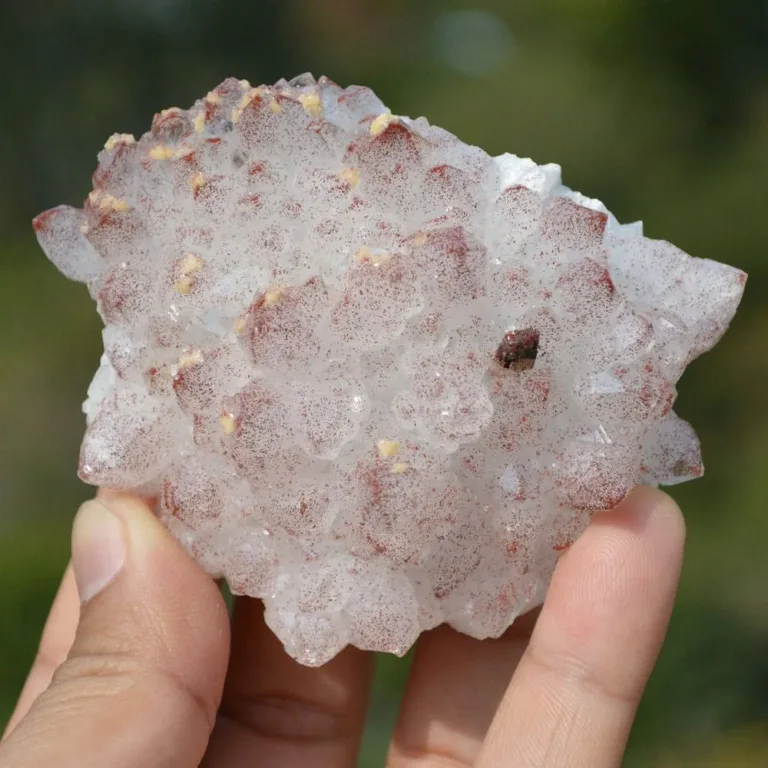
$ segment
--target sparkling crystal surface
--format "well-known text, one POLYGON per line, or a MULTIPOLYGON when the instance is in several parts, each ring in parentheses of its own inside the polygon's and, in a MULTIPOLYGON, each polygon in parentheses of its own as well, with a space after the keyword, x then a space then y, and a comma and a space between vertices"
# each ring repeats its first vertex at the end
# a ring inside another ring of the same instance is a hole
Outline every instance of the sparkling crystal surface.
POLYGON ((703 474, 697 435, 673 411, 676 383, 689 362, 718 342, 736 311, 747 276, 736 268, 690 257, 668 243, 646 239, 639 224, 621 226, 605 207, 562 186, 559 168, 507 155, 493 158, 425 121, 393 116, 370 90, 304 76, 264 88, 229 79, 188 110, 165 109, 141 139, 115 134, 100 155, 92 192, 81 209, 62 206, 40 215, 33 224, 45 253, 66 276, 87 284, 105 324, 103 361, 89 391, 79 475, 87 482, 151 496, 163 521, 210 574, 225 577, 234 592, 264 598, 268 624, 301 663, 320 665, 348 645, 403 654, 423 631, 444 622, 477 638, 499 636, 518 615, 542 601, 557 559, 581 533, 594 511, 616 506, 636 483, 674 484, 703 474))

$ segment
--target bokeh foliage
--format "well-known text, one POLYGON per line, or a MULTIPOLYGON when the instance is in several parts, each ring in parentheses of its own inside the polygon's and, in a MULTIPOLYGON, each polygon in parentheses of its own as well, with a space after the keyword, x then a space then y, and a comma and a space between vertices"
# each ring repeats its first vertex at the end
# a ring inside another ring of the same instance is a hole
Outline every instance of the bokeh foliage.
MULTIPOLYGON (((689 544, 681 591, 670 635, 640 713, 627 760, 629 766, 765 766, 768 762, 768 471, 768 410, 765 405, 768 370, 768 229, 765 212, 768 169, 768 5, 762 0, 488 0, 472 3, 455 0, 118 0, 4 0, 0 7, 0 95, 0 617, 0 716, 8 716, 31 659, 44 618, 68 554, 68 530, 73 512, 90 491, 77 482, 74 469, 82 427, 79 406, 100 352, 99 324, 84 289, 61 278, 38 251, 28 222, 36 212, 62 202, 77 203, 86 194, 96 152, 110 132, 145 131, 152 113, 171 104, 186 106, 229 74, 260 83, 306 71, 373 86, 396 113, 422 115, 493 153, 508 151, 564 165, 567 184, 608 202, 622 220, 645 219, 647 234, 671 240, 695 255, 733 263, 751 273, 744 305, 724 343, 693 366, 682 381, 678 411, 699 428, 708 470, 705 479, 673 491, 689 519, 689 544), (470 10, 504 32, 505 46, 486 71, 465 74, 478 44, 463 21, 467 39, 448 51, 437 32, 455 13, 470 10)), ((381 659, 363 765, 379 765, 408 662, 381 659)))

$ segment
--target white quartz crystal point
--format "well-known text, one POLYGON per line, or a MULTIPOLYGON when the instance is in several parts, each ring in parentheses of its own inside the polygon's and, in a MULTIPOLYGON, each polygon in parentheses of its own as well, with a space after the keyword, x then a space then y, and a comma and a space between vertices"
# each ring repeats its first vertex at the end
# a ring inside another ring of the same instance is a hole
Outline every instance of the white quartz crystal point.
POLYGON ((86 214, 81 210, 66 206, 60 206, 38 216, 34 221, 34 227, 39 243, 50 259, 65 276, 80 282, 85 282, 96 277, 102 268, 103 260, 99 254, 86 238, 88 226, 86 214))
POLYGON ((668 243, 646 239, 639 224, 621 226, 602 204, 562 186, 560 168, 509 155, 493 158, 427 122, 392 115, 370 90, 306 76, 258 88, 230 78, 187 110, 165 109, 141 139, 117 133, 107 141, 84 208, 57 207, 34 220, 40 245, 64 275, 87 284, 104 322, 104 358, 88 394, 80 476, 89 483, 134 491, 155 499, 158 515, 206 570, 227 579, 234 592, 264 599, 267 622, 295 658, 310 666, 325 663, 347 645, 401 654, 426 630, 444 622, 476 638, 497 637, 521 614, 542 601, 558 558, 582 532, 594 511, 616 506, 636 483, 674 484, 703 474, 697 435, 672 411, 678 379, 693 358, 715 345, 735 314, 747 277, 739 269, 690 257, 668 243))

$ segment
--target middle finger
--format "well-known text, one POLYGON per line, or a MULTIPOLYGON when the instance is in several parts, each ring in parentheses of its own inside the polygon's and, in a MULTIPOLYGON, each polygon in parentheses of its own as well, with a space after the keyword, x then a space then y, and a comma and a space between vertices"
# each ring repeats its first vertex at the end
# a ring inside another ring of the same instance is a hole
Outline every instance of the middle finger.
POLYGON ((392 768, 424 768, 434 765, 473 765, 494 715, 528 642, 539 611, 536 610, 518 619, 500 639, 480 641, 444 626, 425 634, 419 641, 390 751, 388 765, 392 768))
POLYGON ((239 598, 236 603, 232 631, 232 650, 220 713, 203 765, 212 768, 242 768, 256 765, 283 768, 305 765, 315 768, 343 768, 355 766, 364 724, 373 667, 373 655, 349 647, 321 668, 311 668, 300 665, 286 654, 280 642, 266 625, 261 601, 249 598, 239 598))

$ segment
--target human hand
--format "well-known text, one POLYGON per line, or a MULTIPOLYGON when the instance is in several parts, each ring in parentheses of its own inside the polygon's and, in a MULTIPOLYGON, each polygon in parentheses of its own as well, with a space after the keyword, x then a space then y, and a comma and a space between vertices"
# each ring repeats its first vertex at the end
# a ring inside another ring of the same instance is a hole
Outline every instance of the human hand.
MULTIPOLYGON (((104 768, 269 767, 345 768, 356 764, 373 664, 373 655, 349 648, 319 670, 302 667, 290 659, 265 625, 259 600, 238 599, 231 628, 225 605, 214 583, 199 569, 139 500, 109 493, 81 508, 73 532, 73 569, 66 574, 43 635, 40 651, 0 749, 0 768, 104 768)), ((387 762, 393 768, 440 766, 606 768, 620 765, 636 708, 663 641, 678 582, 685 528, 678 507, 661 492, 641 487, 615 510, 597 514, 589 529, 561 559, 540 617, 522 617, 500 640, 478 641, 443 627, 421 636, 387 762)))

